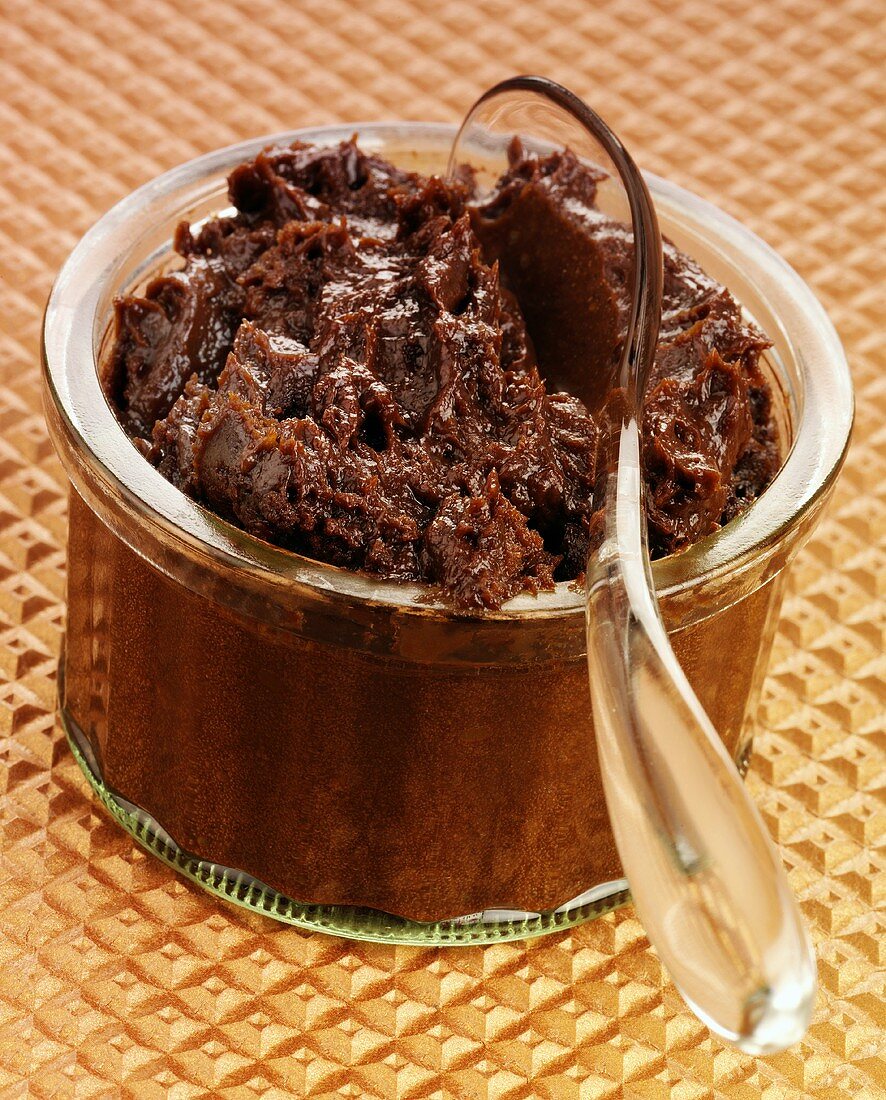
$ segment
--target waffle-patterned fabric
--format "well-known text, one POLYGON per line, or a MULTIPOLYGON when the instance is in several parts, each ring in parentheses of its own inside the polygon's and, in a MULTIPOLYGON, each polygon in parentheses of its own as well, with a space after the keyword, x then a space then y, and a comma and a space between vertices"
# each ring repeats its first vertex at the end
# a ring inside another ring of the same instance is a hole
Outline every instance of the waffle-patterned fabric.
POLYGON ((884 465, 883 244, 885 228, 884 0, 368 0, 1 0, 0 19, 0 864, 0 1095, 12 1097, 410 1097, 587 1100, 598 1097, 859 1100, 884 1095, 882 933, 875 914, 882 897, 883 779, 882 552, 884 465), (856 378, 858 409, 855 443, 829 515, 795 565, 764 696, 749 783, 779 844, 817 945, 821 987, 814 1023, 801 1047, 760 1061, 723 1047, 683 1008, 630 908, 571 932, 525 944, 437 951, 355 944, 293 930, 224 906, 143 853, 93 801, 55 720, 55 671, 63 620, 65 487, 39 412, 38 347, 41 312, 54 274, 82 231, 114 201, 158 172, 208 149, 260 133, 322 122, 396 118, 456 120, 484 86, 520 70, 546 73, 577 89, 615 126, 642 164, 712 199, 768 239, 812 283, 842 334, 856 378))

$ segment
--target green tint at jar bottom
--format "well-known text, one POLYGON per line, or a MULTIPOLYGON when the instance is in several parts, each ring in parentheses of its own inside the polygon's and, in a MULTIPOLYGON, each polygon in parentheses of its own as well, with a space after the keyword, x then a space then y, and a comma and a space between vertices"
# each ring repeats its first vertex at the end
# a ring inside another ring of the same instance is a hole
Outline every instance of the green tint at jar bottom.
MULTIPOLYGON (((224 867, 184 852, 151 816, 110 790, 100 775, 89 741, 64 707, 60 713, 72 753, 95 794, 114 819, 149 852, 211 894, 262 915, 310 931, 317 931, 352 939, 412 945, 454 945, 477 944, 529 938, 574 927, 620 907, 630 899, 624 879, 604 884, 558 909, 535 914, 490 910, 446 921, 424 923, 407 920, 372 909, 347 906, 302 904, 276 891, 242 871, 224 867)), ((743 775, 747 766, 747 753, 739 766, 743 775)), ((63 680, 63 661, 59 673, 63 680)))

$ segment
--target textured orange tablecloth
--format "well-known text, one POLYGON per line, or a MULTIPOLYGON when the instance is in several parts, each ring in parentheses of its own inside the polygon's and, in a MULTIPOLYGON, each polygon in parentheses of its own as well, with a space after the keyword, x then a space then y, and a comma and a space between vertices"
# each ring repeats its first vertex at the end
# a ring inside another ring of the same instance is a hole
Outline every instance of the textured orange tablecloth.
POLYGON ((552 1098, 871 1098, 884 1096, 882 883, 883 777, 882 555, 875 548, 883 517, 884 305, 884 3, 880 0, 611 0, 304 0, 116 0, 0 0, 0 827, 0 1096, 552 1098), (801 1048, 764 1061, 727 1050, 684 1010, 630 908, 567 934, 525 944, 436 951, 348 943, 275 925, 211 899, 144 854, 93 802, 54 719, 55 668, 62 624, 65 499, 39 411, 38 336, 42 306, 56 270, 83 230, 116 199, 154 174, 198 153, 255 134, 311 123, 397 117, 455 120, 484 85, 517 71, 546 72, 586 95, 625 138, 641 163, 712 199, 763 235, 799 269, 823 300, 843 336, 856 379, 859 404, 855 444, 829 516, 796 565, 766 688, 749 783, 779 844, 817 945, 821 988, 814 1024, 801 1048))

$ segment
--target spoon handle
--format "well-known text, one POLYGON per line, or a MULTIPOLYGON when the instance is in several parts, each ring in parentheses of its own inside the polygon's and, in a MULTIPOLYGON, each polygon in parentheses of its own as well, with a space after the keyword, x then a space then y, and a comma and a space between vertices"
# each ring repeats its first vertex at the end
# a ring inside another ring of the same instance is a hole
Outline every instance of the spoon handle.
MULTIPOLYGON (((657 952, 685 1000, 711 1029, 750 1054, 773 1053, 799 1040, 808 1025, 817 987, 814 956, 782 865, 736 769, 673 653, 657 607, 645 545, 638 426, 628 417, 620 432, 617 464, 608 477, 604 544, 588 570, 588 656, 595 729, 607 804, 619 852, 638 913, 657 952)), ((723 676, 729 676, 729 653, 723 653, 723 676)))

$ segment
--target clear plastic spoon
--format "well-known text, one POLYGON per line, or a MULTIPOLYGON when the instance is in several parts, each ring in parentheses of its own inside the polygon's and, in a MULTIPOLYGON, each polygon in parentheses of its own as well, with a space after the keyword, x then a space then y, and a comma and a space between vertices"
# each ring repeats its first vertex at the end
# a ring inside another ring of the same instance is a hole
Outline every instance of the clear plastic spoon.
POLYGON ((450 177, 464 164, 474 168, 481 191, 504 171, 509 140, 517 134, 530 150, 569 149, 611 173, 598 198, 608 212, 632 224, 634 247, 632 303, 617 376, 619 399, 608 407, 611 435, 605 491, 603 544, 591 553, 587 568, 587 650, 596 740, 610 820, 635 905, 649 938, 687 1004, 711 1030, 749 1054, 771 1054, 797 1043, 808 1027, 816 992, 816 969, 812 949, 780 859, 734 765, 671 649, 654 592, 647 540, 640 455, 641 407, 655 351, 661 312, 662 254, 657 218, 644 180, 623 145, 597 114, 566 89, 544 78, 525 76, 504 81, 486 92, 468 113, 453 144, 449 165, 450 177))

